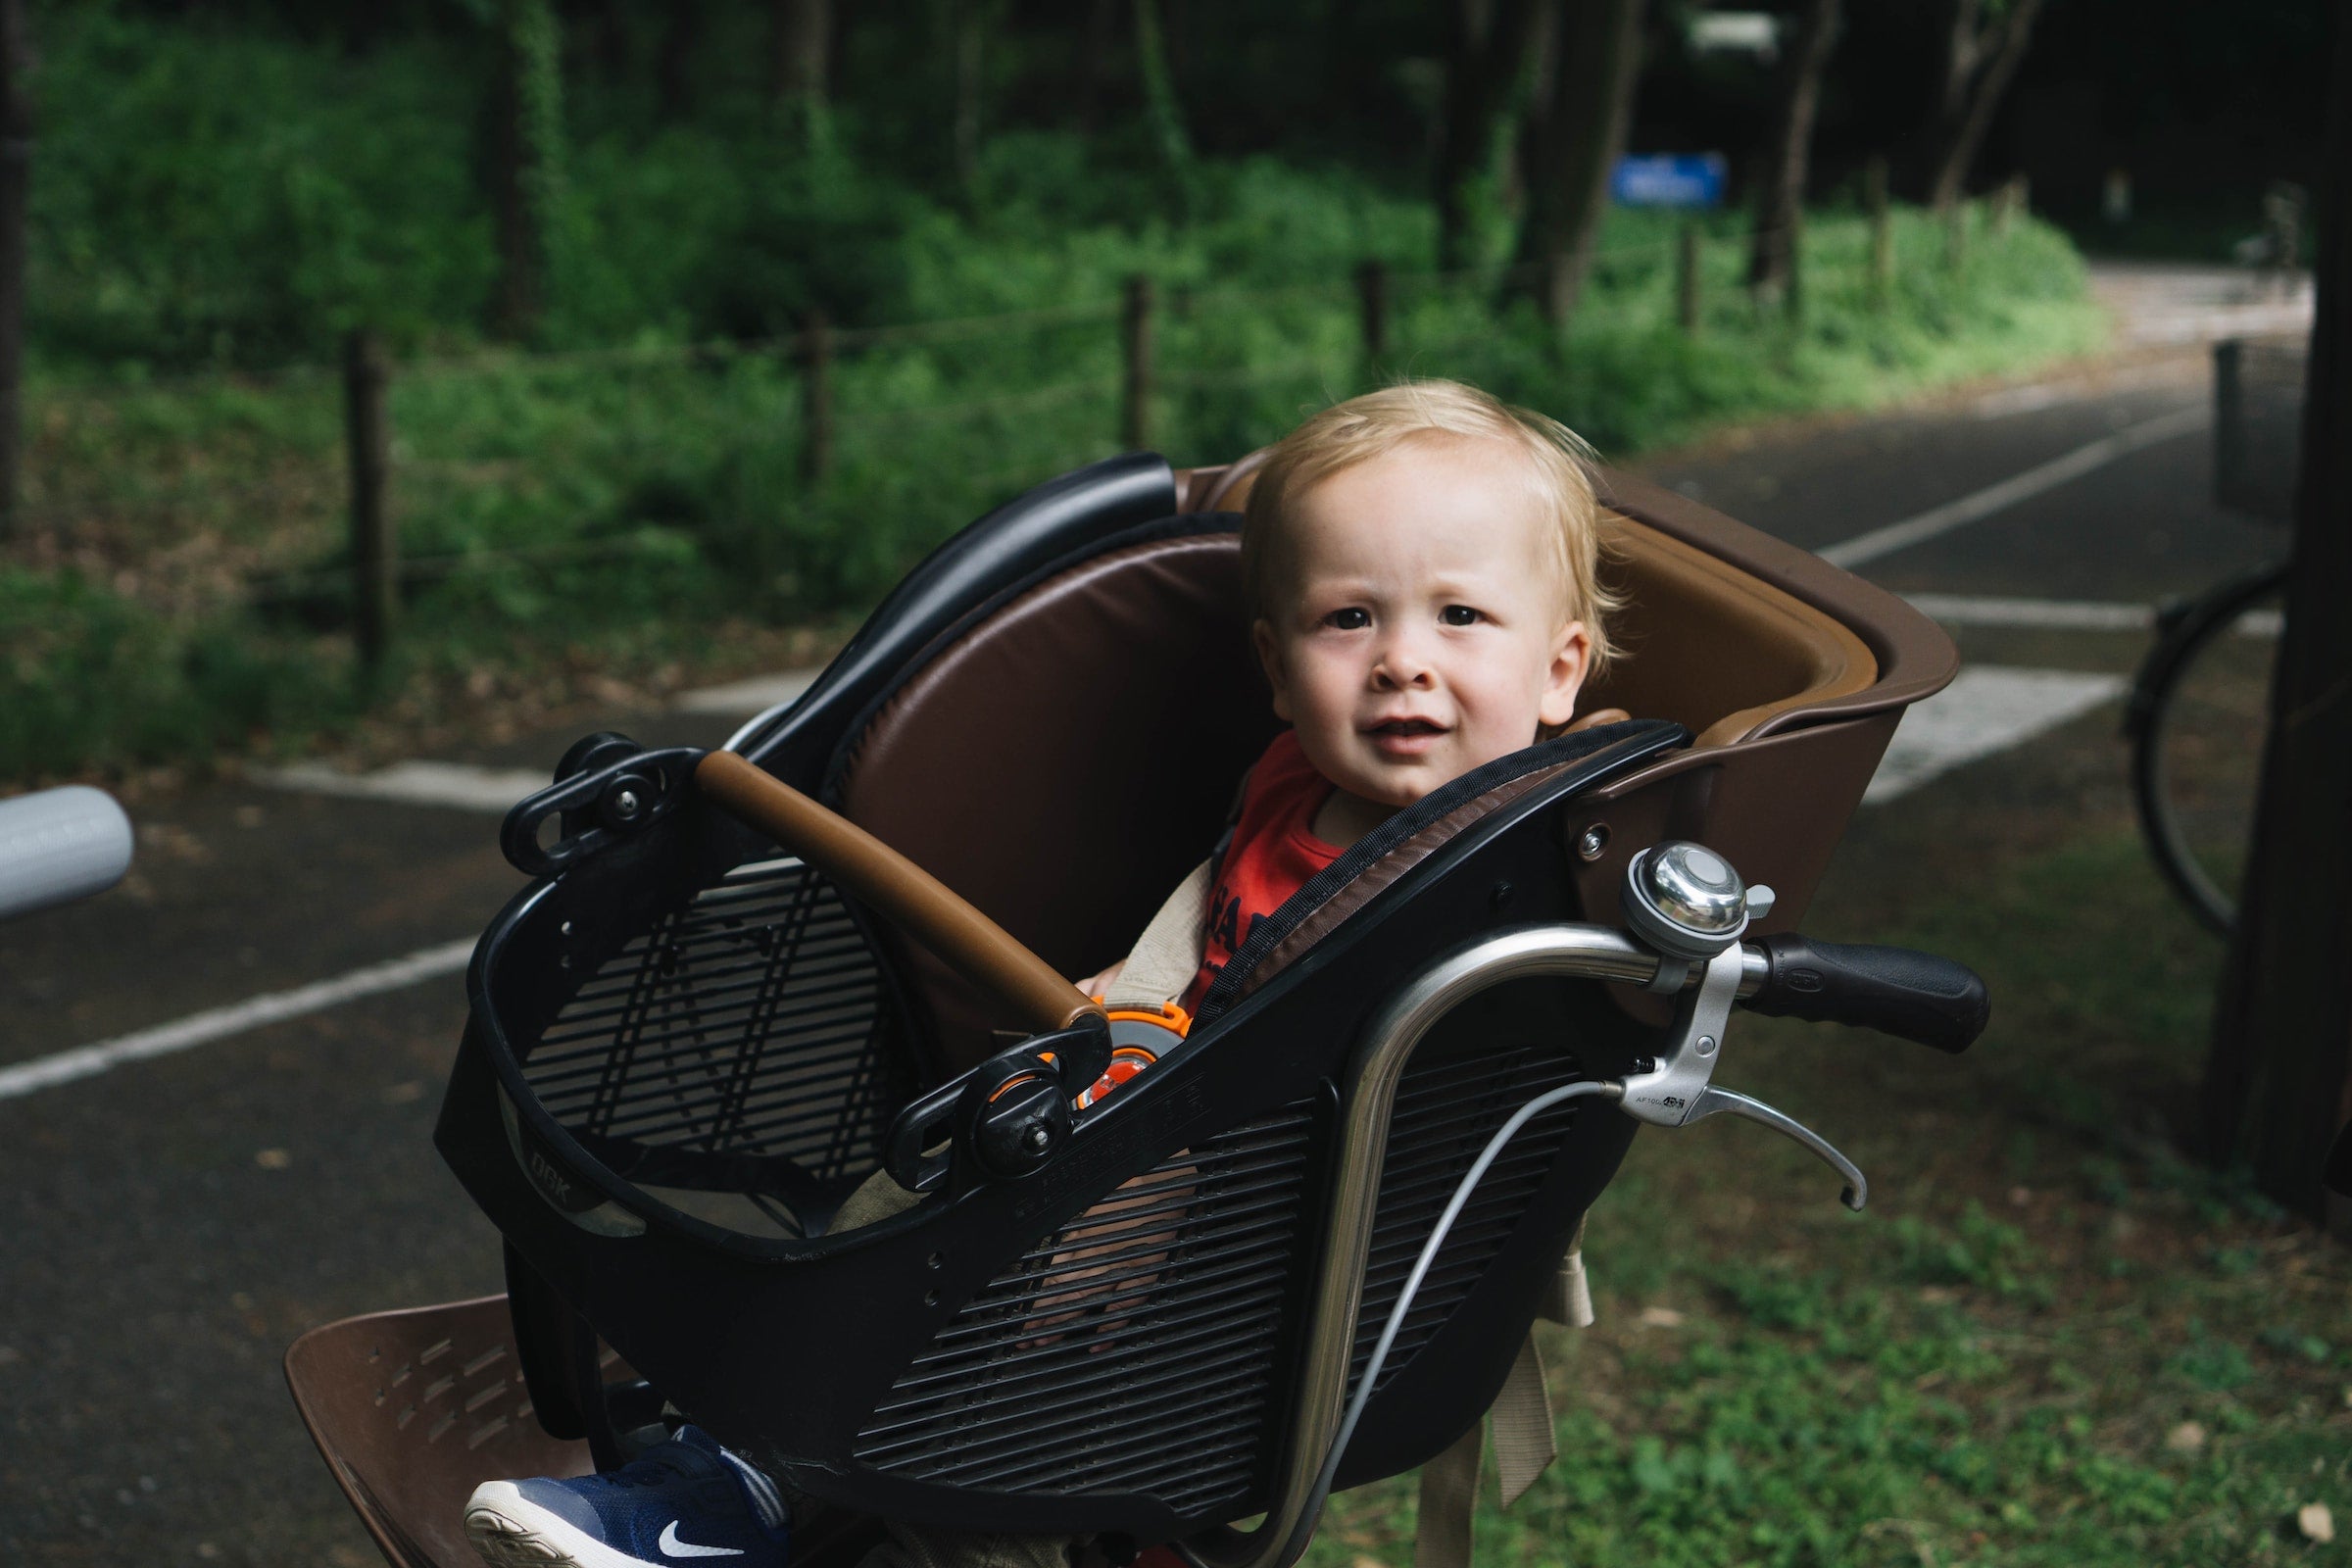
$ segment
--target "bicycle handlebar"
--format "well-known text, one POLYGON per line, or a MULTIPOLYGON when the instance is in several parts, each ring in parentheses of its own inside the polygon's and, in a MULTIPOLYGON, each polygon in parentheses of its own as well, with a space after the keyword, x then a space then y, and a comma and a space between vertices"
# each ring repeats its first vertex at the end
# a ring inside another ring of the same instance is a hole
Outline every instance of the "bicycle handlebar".
POLYGON ((1744 1002, 1751 1012, 1868 1027, 1951 1054, 1963 1053, 1980 1036, 1989 1017, 1989 1000, 1984 980, 1967 966, 1937 956, 1894 947, 1814 942, 1792 932, 1762 938, 1751 947, 1765 956, 1768 973, 1744 1002))
POLYGON ((130 864, 133 841, 131 826, 121 806, 105 792, 86 786, 65 786, 0 802, 0 920, 104 891, 119 882, 130 864))

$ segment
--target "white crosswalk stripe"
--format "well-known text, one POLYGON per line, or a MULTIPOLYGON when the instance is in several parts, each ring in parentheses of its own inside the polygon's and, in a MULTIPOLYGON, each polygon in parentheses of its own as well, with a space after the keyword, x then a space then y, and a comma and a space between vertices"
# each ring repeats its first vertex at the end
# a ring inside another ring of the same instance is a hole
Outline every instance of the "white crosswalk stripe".
POLYGON ((1910 707, 1864 797, 1864 805, 1885 805, 1955 767, 2014 748, 2121 695, 2130 683, 2122 675, 1997 666, 1980 666, 1963 670, 1943 692, 1910 707))

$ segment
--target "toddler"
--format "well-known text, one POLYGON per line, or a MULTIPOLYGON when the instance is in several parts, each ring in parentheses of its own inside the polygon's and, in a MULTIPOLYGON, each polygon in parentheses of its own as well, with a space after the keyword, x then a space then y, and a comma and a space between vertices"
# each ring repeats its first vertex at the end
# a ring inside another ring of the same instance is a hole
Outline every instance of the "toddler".
MULTIPOLYGON (((1213 877, 1199 968, 1177 1001, 1191 1011, 1261 919, 1393 812, 1455 778, 1568 725, 1581 685, 1609 656, 1601 619, 1613 606, 1597 580, 1597 509, 1582 442, 1561 425, 1457 383, 1427 380, 1364 395, 1319 413, 1278 444, 1256 475, 1247 505, 1241 556, 1254 642, 1279 716, 1290 722, 1250 771, 1233 835, 1213 877)), ((577 1479, 485 1483, 467 1505, 467 1534, 493 1568, 608 1568, 731 1558, 742 1568, 782 1568, 788 1560, 788 1509, 773 1481, 691 1425, 619 1472, 577 1479)), ((895 1526, 866 1568, 1059 1568, 1073 1544, 1059 1538, 966 1535, 895 1526)), ((870 1221, 905 1204, 861 1188, 835 1226, 870 1221)), ((1117 964, 1082 985, 1102 995, 1121 978, 1117 964)))

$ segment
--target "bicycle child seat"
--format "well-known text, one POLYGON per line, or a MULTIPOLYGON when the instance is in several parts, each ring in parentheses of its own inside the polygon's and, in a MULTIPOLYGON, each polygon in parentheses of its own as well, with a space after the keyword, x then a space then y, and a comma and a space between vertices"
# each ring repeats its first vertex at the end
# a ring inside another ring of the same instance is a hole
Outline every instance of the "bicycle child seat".
POLYGON ((1791 933, 1905 706, 1951 678, 1951 643, 1902 601, 1676 495, 1603 476, 1627 659, 1586 701, 1639 714, 1547 741, 1455 780, 1359 843, 1257 932, 1152 1065, 1096 1103, 1070 1108, 1110 1039, 1066 982, 1118 956, 1165 893, 1216 841, 1235 782, 1273 732, 1241 612, 1235 524, 1250 465, 1182 472, 1133 454, 1054 479, 967 527, 912 571, 808 691, 710 756, 598 738, 507 822, 508 854, 535 878, 486 931, 467 974, 471 1014, 436 1134, 446 1160, 508 1240, 514 1353, 412 1421, 431 1442, 388 1439, 349 1324, 295 1347, 297 1396, 347 1492, 396 1563, 458 1562, 458 1506, 475 1479, 583 1462, 577 1447, 517 1463, 502 1443, 587 1439, 609 1463, 666 1401, 798 1490, 844 1511, 956 1527, 1180 1542, 1201 1563, 1279 1563, 1303 1544, 1322 1493, 1423 1464, 1477 1422, 1505 1379, 1563 1250, 1642 1124, 1766 1109, 1707 1084, 1735 991, 1758 1006, 1878 1023, 1956 1050, 1984 1019, 1952 977, 1806 946, 1791 933), (1667 840, 1708 847, 1676 862, 1776 889, 1714 926, 1669 898, 1624 930, 1628 878, 1658 877, 1667 840), (883 1167, 920 1200, 870 1227, 834 1230, 835 1210, 883 1167), (436 1487, 449 1523, 419 1518, 436 1487))

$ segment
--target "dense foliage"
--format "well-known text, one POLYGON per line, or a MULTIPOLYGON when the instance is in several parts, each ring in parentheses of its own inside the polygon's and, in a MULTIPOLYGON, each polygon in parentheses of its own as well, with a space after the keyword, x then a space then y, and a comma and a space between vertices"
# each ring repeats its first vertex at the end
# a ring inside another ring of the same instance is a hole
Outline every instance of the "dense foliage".
POLYGON ((45 122, 35 192, 27 509, 42 548, 0 557, 7 602, 43 628, 0 662, 0 758, 16 777, 161 760, 342 722, 382 695, 439 690, 500 668, 727 666, 747 625, 830 623, 858 612, 946 533, 1030 482, 1116 449, 1121 420, 1120 296, 1130 276, 1151 278, 1158 305, 1149 439, 1179 463, 1222 461, 1278 435, 1310 407, 1399 373, 1459 375, 1559 416, 1616 456, 1740 416, 1847 405, 2093 347, 2100 329, 2071 247, 2031 220, 2000 236, 1979 212, 1963 267, 1926 215, 1897 211, 1892 283, 1874 288, 1860 214, 1826 206, 1808 227, 1802 321, 1740 290, 1740 217, 1709 219, 1697 332, 1678 325, 1674 218, 1613 213, 1585 304, 1561 340, 1511 286, 1506 211, 1490 212, 1481 267, 1435 276, 1433 209, 1391 163, 1265 152, 1168 164, 1143 133, 1011 127, 980 138, 964 171, 946 173, 848 104, 814 149, 752 88, 668 118, 641 92, 587 81, 569 88, 545 312, 526 345, 489 343, 500 260, 477 165, 485 50, 462 28, 418 28, 349 46, 88 7, 44 15, 45 122), (348 669, 338 337, 361 324, 392 344, 393 501, 409 568, 399 662, 364 692, 348 669), (804 476, 804 378, 786 335, 814 307, 842 328, 830 475, 804 476), (1353 277, 1371 260, 1391 270, 1387 355, 1366 356, 1353 277), (143 671, 136 705, 82 697, 133 657, 143 671))

